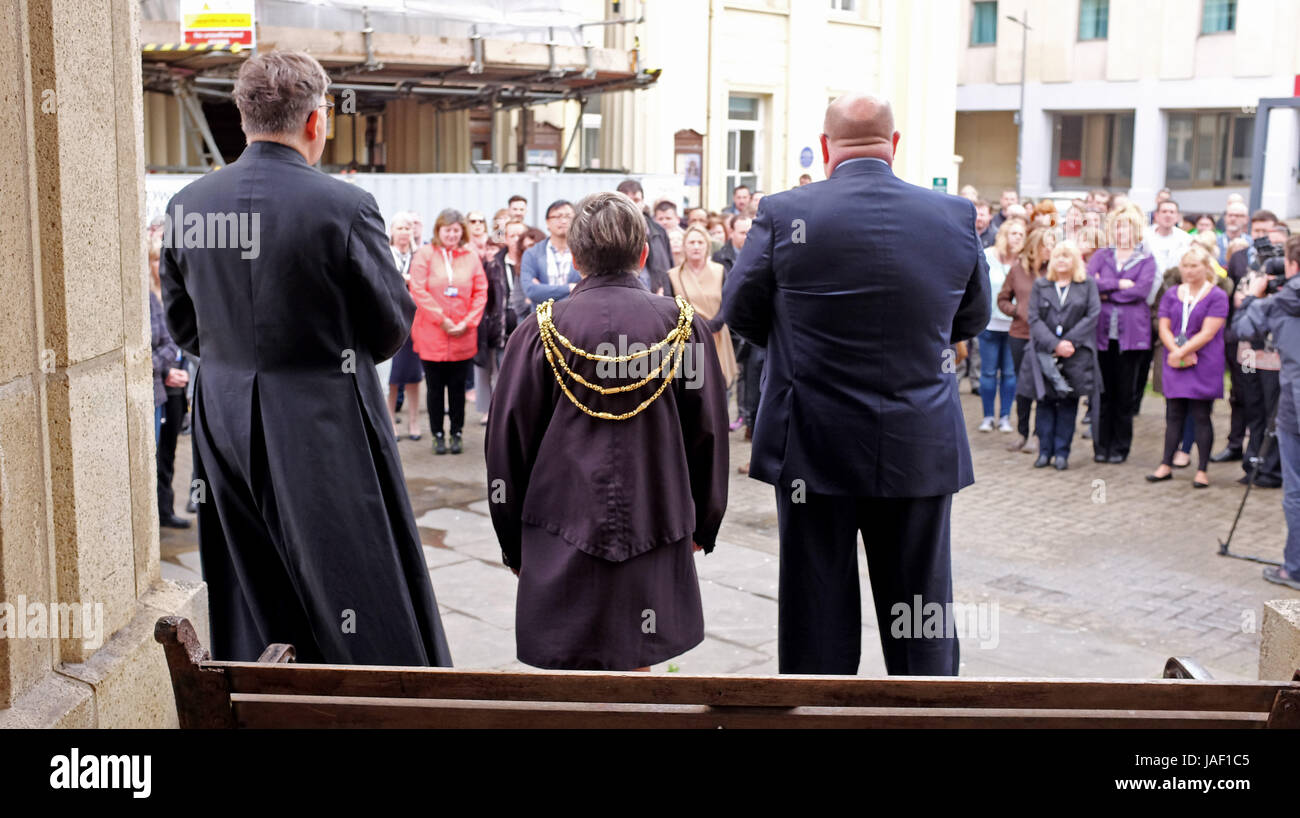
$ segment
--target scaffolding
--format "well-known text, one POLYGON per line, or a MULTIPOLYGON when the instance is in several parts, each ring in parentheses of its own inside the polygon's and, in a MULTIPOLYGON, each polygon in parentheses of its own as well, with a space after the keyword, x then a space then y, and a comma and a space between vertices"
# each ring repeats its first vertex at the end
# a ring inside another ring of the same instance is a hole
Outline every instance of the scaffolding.
MULTIPOLYGON (((177 0, 143 0, 141 32, 144 89, 174 95, 181 107, 181 166, 151 169, 191 171, 223 165, 199 98, 229 100, 239 65, 257 50, 293 49, 311 52, 331 76, 330 93, 351 95, 358 111, 378 111, 392 99, 416 99, 441 111, 487 109, 495 128, 496 112, 569 100, 578 101, 581 112, 593 95, 650 87, 660 74, 641 65, 638 41, 630 51, 588 44, 589 33, 643 22, 631 3, 614 3, 614 19, 584 22, 564 3, 511 0, 464 2, 422 2, 418 0, 336 0, 324 3, 266 0, 259 3, 255 47, 187 46, 178 42, 177 0)), ((574 130, 555 169, 563 170, 579 129, 574 130)))

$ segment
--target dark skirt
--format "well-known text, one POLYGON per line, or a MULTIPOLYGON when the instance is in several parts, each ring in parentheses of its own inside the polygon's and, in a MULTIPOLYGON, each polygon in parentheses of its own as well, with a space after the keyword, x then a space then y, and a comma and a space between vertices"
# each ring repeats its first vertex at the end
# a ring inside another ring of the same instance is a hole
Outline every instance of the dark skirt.
POLYGON ((704 635, 702 604, 691 538, 658 547, 622 562, 611 562, 576 549, 557 534, 525 524, 522 533, 521 564, 516 611, 517 658, 528 665, 546 669, 627 671, 656 664, 679 655, 701 643, 704 635))
POLYGON ((418 355, 414 352, 412 337, 408 335, 408 338, 393 358, 389 380, 389 386, 402 386, 420 383, 423 378, 423 370, 422 363, 418 355))

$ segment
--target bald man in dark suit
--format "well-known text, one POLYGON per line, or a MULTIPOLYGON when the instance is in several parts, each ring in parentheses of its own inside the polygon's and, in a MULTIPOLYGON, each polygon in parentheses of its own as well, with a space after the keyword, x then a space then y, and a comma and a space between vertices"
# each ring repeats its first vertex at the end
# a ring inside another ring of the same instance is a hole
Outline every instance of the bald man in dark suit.
POLYGON ((885 661, 889 674, 956 675, 959 661, 957 640, 950 630, 952 591, 949 523, 952 494, 974 481, 951 344, 982 332, 992 311, 989 278, 971 201, 910 185, 893 175, 892 164, 899 137, 889 102, 866 95, 847 95, 829 106, 821 139, 827 180, 764 197, 744 246, 724 287, 726 323, 745 339, 766 348, 768 356, 753 441, 751 477, 775 485, 780 537, 779 666, 781 673, 855 674, 860 660, 860 603, 855 540, 861 531, 865 544, 885 661), (939 636, 913 633, 912 623, 938 610, 944 614, 939 636))

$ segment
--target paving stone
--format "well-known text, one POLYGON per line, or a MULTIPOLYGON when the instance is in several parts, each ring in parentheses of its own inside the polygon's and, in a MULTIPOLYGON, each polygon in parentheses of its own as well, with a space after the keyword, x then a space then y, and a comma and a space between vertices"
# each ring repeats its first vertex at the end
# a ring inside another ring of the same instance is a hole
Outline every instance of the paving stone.
POLYGON ((501 628, 467 615, 454 611, 443 616, 443 623, 454 667, 464 669, 500 669, 517 662, 513 628, 501 628))

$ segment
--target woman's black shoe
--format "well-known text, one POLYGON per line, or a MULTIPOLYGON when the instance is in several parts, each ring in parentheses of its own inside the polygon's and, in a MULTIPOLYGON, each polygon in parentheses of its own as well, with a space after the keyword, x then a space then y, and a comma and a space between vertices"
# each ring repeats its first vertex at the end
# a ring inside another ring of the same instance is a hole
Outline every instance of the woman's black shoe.
POLYGON ((1147 482, 1154 483, 1172 480, 1173 475, 1172 472, 1163 476, 1157 476, 1153 474, 1148 474, 1145 478, 1147 482))
POLYGON ((1210 484, 1194 480, 1192 484, 1194 489, 1208 489, 1210 486, 1210 484))
POLYGON ((451 441, 450 450, 451 454, 460 454, 463 452, 462 441, 462 436, 458 433, 451 434, 451 441))
POLYGON ((443 433, 436 433, 434 436, 434 453, 437 455, 445 455, 448 451, 443 433))
POLYGON ((1035 468, 1043 468, 1050 465, 1052 458, 1046 454, 1040 454, 1032 466, 1035 468))

